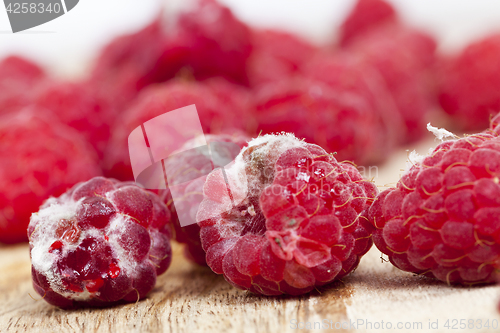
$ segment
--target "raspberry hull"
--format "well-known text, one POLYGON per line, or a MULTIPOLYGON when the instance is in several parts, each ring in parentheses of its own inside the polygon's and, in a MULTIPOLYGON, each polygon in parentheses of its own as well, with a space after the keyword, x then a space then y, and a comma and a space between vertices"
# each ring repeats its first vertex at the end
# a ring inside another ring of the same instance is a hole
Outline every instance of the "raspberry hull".
POLYGON ((156 282, 156 277, 169 267, 171 260, 170 240, 171 236, 170 213, 158 196, 144 190, 132 183, 121 183, 115 180, 98 177, 85 182, 78 184, 60 197, 47 200, 38 213, 33 213, 28 230, 32 268, 33 288, 49 303, 62 308, 73 308, 87 306, 105 306, 118 302, 133 302, 143 298, 151 291, 156 282))
POLYGON ((338 162, 317 145, 308 144, 290 135, 265 135, 249 142, 249 146, 242 150, 233 164, 225 169, 225 175, 219 170, 212 172, 208 177, 204 187, 204 199, 200 206, 197 216, 201 230, 201 241, 206 254, 207 263, 215 273, 222 274, 229 283, 238 288, 265 295, 293 294, 297 295, 309 292, 316 286, 320 286, 341 278, 353 270, 372 244, 371 237, 372 228, 366 219, 365 214, 377 191, 373 184, 364 180, 352 165, 338 162))
POLYGON ((418 162, 402 177, 397 186, 381 193, 369 211, 369 220, 376 229, 373 235, 374 243, 380 251, 387 255, 394 265, 402 270, 426 275, 451 284, 467 284, 490 283, 495 281, 495 263, 500 259, 500 225, 498 221, 500 210, 500 188, 499 184, 500 164, 500 141, 498 137, 499 127, 489 131, 457 140, 447 141, 437 146, 429 156, 418 162))

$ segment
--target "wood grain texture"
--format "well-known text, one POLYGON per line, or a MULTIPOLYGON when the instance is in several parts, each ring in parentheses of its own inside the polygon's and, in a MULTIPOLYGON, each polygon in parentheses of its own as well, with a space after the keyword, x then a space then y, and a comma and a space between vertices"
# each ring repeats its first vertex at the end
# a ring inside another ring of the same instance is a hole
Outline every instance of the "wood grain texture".
MULTIPOLYGON (((500 322, 496 307, 500 294, 500 287, 492 286, 469 288, 451 287, 430 279, 399 271, 390 264, 380 259, 380 252, 373 248, 362 260, 357 270, 342 281, 321 288, 301 297, 261 297, 235 289, 208 269, 187 262, 181 254, 181 248, 174 244, 174 258, 171 268, 163 275, 159 277, 157 285, 148 298, 137 303, 102 309, 88 309, 65 311, 49 305, 36 294, 31 285, 30 264, 27 244, 0 247, 0 332, 194 332, 285 332, 312 331, 294 329, 295 324, 310 322, 311 328, 329 327, 326 331, 343 332, 347 331, 358 332, 494 332, 500 330, 491 328, 455 330, 443 327, 447 319, 481 320, 483 324, 488 320, 500 322), (438 329, 429 330, 429 322, 438 321, 438 329), (404 329, 407 324, 422 324, 404 329), (403 329, 395 329, 400 322, 403 329), (384 330, 379 326, 383 320, 384 330), (386 326, 390 321, 392 330, 386 326)), ((406 157, 406 151, 402 150, 372 176, 380 187, 397 181, 406 157)), ((432 141, 417 146, 417 151, 425 153, 430 144, 438 144, 432 141)))

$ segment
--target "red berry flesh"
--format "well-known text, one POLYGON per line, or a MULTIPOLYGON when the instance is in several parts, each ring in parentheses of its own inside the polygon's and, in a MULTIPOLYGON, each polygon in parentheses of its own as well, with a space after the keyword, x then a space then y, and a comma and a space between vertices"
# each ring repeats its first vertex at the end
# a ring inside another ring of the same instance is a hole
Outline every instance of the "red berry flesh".
POLYGON ((103 307, 119 302, 133 302, 143 298, 151 291, 156 282, 156 277, 161 274, 169 267, 171 260, 171 250, 170 246, 171 230, 169 211, 157 195, 147 191, 131 183, 121 183, 115 180, 99 177, 78 184, 58 198, 53 197, 46 201, 38 213, 33 214, 28 230, 32 268, 33 285, 35 289, 48 303, 63 308, 74 308, 88 306, 103 307))
POLYGON ((493 125, 491 130, 468 136, 462 139, 446 141, 437 146, 431 154, 420 161, 413 161, 413 165, 398 183, 397 187, 382 192, 369 210, 368 218, 376 229, 373 235, 374 243, 380 251, 389 256, 389 260, 397 267, 405 271, 426 275, 451 284, 465 284, 492 283, 496 278, 495 270, 500 258, 500 224, 497 217, 500 212, 500 202, 498 198, 500 191, 499 179, 500 171, 500 141, 493 125))
POLYGON ((304 294, 319 286, 341 278, 352 271, 372 245, 371 234, 373 228, 367 221, 365 214, 377 191, 373 183, 363 180, 357 169, 350 164, 337 162, 334 157, 318 146, 299 140, 291 134, 265 135, 251 141, 240 153, 233 164, 225 168, 225 175, 218 169, 210 173, 204 186, 204 199, 198 210, 197 219, 201 228, 201 242, 206 254, 207 265, 216 273, 222 274, 229 283, 238 288, 265 295, 304 294))
POLYGON ((59 122, 56 118, 46 114, 42 118, 38 114, 44 114, 42 110, 32 109, 2 116, 0 123, 0 187, 3 191, 0 195, 0 242, 13 243, 27 241, 26 230, 30 217, 48 197, 61 194, 76 183, 101 174, 95 152, 91 146, 87 144, 82 136, 71 128, 59 122))

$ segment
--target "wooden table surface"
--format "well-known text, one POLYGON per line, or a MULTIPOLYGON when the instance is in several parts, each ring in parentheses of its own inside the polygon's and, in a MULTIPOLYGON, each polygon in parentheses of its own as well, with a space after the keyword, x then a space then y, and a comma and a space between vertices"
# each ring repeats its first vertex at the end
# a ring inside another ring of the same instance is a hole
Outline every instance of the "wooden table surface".
MULTIPOLYGON (((208 269, 191 264, 182 257, 180 247, 174 244, 174 259, 168 271, 158 278, 157 285, 148 298, 137 303, 102 309, 89 309, 65 311, 52 306, 41 299, 32 288, 28 248, 26 244, 11 246, 0 245, 0 332, 193 332, 282 332, 313 331, 386 332, 491 332, 500 331, 500 316, 496 309, 500 296, 500 286, 487 286, 470 288, 450 286, 430 279, 399 271, 390 264, 381 260, 379 251, 374 248, 364 257, 356 271, 342 280, 299 297, 260 297, 234 288, 208 269)), ((372 176, 379 187, 398 181, 407 153, 404 149, 394 155, 389 162, 379 168, 378 175, 372 167, 372 176)), ((416 146, 418 153, 426 153, 428 147, 438 145, 431 139, 416 146)))

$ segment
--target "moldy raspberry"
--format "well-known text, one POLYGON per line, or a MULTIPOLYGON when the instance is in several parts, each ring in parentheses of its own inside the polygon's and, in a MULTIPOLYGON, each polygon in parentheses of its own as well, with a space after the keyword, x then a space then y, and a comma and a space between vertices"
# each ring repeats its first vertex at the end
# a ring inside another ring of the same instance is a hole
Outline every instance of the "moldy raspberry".
POLYGON ((412 161, 413 165, 399 181, 396 188, 391 188, 382 192, 369 210, 369 220, 376 229, 373 235, 374 243, 380 251, 389 256, 389 261, 402 270, 433 277, 451 284, 473 284, 494 282, 496 263, 500 258, 500 224, 497 219, 500 214, 500 140, 498 136, 500 129, 493 122, 490 130, 455 140, 446 141, 437 146, 430 155, 418 161, 412 161))
POLYGON ((100 177, 96 177, 86 182, 78 184, 58 198, 53 197, 46 201, 38 213, 32 215, 28 230, 32 268, 33 288, 49 303, 62 308, 72 308, 86 306, 104 306, 119 302, 134 302, 145 297, 155 285, 157 275, 162 273, 169 267, 171 260, 170 240, 171 236, 170 213, 158 196, 139 187, 133 183, 121 183, 117 181, 100 177))
POLYGON ((373 184, 363 179, 355 167, 347 163, 339 163, 321 147, 299 140, 291 134, 266 135, 252 140, 240 153, 232 164, 224 169, 224 173, 219 169, 209 174, 204 186, 204 199, 200 206, 197 216, 201 230, 201 241, 206 254, 207 263, 215 273, 222 274, 229 283, 238 288, 265 295, 298 294, 308 293, 316 286, 320 286, 341 278, 352 271, 358 264, 361 256, 367 252, 372 244, 371 237, 372 228, 364 215, 378 191, 373 184))
POLYGON ((19 112, 3 115, 0 119, 0 187, 2 191, 0 195, 0 242, 11 243, 27 241, 26 231, 31 213, 37 211, 39 207, 49 196, 59 195, 78 182, 101 174, 98 164, 97 156, 93 148, 85 142, 83 136, 71 128, 59 122, 56 117, 38 109, 25 109, 19 112))

